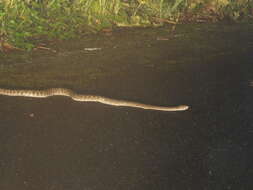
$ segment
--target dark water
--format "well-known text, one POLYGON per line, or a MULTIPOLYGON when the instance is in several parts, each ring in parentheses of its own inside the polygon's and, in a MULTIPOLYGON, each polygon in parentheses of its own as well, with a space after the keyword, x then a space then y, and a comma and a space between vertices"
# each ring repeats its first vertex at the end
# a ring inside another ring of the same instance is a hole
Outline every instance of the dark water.
POLYGON ((111 35, 86 36, 80 39, 66 42, 54 42, 48 45, 53 51, 40 50, 30 53, 19 53, 12 55, 1 55, 0 66, 0 88, 38 89, 56 87, 66 87, 81 93, 97 94, 115 98, 139 101, 145 103, 161 105, 171 105, 186 104, 190 106, 190 110, 183 112, 163 112, 126 108, 113 107, 96 103, 80 103, 64 97, 53 97, 45 99, 37 99, 0 96, 0 189, 7 190, 170 190, 253 190, 253 156, 253 119, 252 98, 253 88, 249 85, 253 78, 253 25, 246 24, 228 25, 192 25, 178 26, 174 33, 168 32, 169 28, 117 30, 111 35), (85 48, 102 48, 96 51, 85 51, 85 48))

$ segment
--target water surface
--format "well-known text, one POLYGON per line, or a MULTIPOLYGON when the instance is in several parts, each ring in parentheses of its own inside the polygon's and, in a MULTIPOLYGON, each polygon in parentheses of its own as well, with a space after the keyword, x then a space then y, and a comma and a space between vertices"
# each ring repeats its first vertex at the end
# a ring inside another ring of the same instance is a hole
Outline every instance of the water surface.
POLYGON ((252 189, 252 137, 253 133, 252 122, 252 87, 248 86, 253 79, 253 26, 248 24, 224 25, 226 24, 206 25, 179 25, 173 33, 169 28, 116 30, 109 36, 104 34, 85 36, 80 39, 47 44, 53 51, 40 50, 29 53, 19 52, 15 54, 1 55, 0 66, 0 87, 16 89, 44 89, 54 87, 70 88, 80 93, 94 94, 158 105, 172 105, 185 104, 190 106, 190 110, 183 112, 164 112, 115 107, 94 103, 75 102, 65 97, 54 97, 39 99, 0 96, 0 189, 23 190, 142 190, 179 190, 183 189, 194 190, 252 189), (88 51, 84 48, 100 48, 95 51, 88 51))

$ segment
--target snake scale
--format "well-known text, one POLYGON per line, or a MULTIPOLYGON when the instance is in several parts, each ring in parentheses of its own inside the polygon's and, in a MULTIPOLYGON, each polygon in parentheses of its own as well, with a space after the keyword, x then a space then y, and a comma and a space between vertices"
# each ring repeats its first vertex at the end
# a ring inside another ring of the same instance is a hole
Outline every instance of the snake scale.
POLYGON ((0 95, 13 96, 29 97, 36 98, 45 98, 51 96, 67 96, 71 98, 76 101, 85 102, 98 102, 104 104, 115 106, 121 106, 138 108, 145 109, 164 111, 182 111, 186 110, 190 107, 186 105, 173 106, 167 107, 163 106, 159 106, 144 104, 132 101, 120 100, 94 95, 88 95, 78 94, 71 90, 63 88, 53 88, 45 90, 16 90, 6 89, 0 88, 0 95))

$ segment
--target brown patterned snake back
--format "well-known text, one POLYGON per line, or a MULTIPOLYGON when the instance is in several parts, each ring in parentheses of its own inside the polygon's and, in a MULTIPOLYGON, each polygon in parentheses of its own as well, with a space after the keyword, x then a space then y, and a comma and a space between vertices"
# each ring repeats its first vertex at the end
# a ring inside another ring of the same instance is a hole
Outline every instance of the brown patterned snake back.
POLYGON ((57 95, 70 97, 74 100, 77 101, 94 102, 98 102, 104 104, 115 106, 135 107, 136 108, 155 110, 164 111, 183 111, 188 109, 189 108, 187 105, 171 106, 172 107, 159 106, 149 105, 131 101, 119 100, 109 98, 101 96, 90 95, 86 95, 78 94, 74 92, 71 90, 63 88, 55 88, 44 90, 16 90, 4 89, 0 88, 0 95, 13 96, 31 97, 36 98, 45 98, 51 96, 59 96, 57 95))

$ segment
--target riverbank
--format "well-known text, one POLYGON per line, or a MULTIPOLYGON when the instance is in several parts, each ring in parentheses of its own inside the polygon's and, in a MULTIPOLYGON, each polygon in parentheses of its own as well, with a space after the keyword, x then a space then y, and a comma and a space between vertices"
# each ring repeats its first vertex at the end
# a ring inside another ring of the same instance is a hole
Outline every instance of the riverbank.
POLYGON ((59 1, 51 0, 46 1, 12 0, 0 1, 0 49, 5 52, 12 50, 30 50, 41 47, 40 42, 47 40, 54 40, 76 38, 82 36, 87 33, 95 33, 99 31, 104 31, 109 33, 116 27, 139 27, 173 25, 180 23, 199 22, 217 22, 221 21, 232 22, 252 22, 253 13, 252 0, 229 1, 227 0, 208 0, 204 2, 197 0, 186 1, 182 0, 177 0, 168 2, 161 0, 116 0, 112 1, 106 0, 95 1, 89 0, 74 0, 76 1, 64 0, 59 1))

